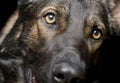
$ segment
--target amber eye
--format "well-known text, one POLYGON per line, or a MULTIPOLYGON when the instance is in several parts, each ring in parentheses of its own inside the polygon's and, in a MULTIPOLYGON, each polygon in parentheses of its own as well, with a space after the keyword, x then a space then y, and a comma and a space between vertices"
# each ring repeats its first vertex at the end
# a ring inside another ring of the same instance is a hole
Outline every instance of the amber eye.
POLYGON ((47 24, 55 24, 56 22, 56 17, 54 13, 48 13, 48 14, 44 16, 44 18, 47 24))
POLYGON ((102 35, 102 31, 99 29, 94 29, 92 32, 92 38, 96 40, 100 39, 102 35))

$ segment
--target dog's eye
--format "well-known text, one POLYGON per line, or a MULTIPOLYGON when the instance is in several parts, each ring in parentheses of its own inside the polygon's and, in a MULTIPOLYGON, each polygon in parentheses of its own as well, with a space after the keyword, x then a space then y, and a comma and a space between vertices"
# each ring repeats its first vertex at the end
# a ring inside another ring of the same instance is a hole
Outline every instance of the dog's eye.
POLYGON ((93 29, 92 34, 92 38, 96 40, 100 39, 102 35, 102 31, 99 29, 93 29))
POLYGON ((49 13, 45 15, 44 18, 46 23, 49 24, 55 24, 56 22, 56 15, 53 13, 49 13))

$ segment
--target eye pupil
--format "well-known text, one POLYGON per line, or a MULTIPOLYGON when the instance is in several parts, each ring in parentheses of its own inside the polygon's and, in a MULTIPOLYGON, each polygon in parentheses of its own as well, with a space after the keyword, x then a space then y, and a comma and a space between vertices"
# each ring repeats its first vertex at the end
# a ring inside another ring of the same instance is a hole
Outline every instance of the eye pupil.
POLYGON ((53 15, 49 15, 49 19, 52 20, 54 19, 54 16, 53 15))
POLYGON ((93 33, 95 35, 99 35, 99 31, 98 30, 94 30, 93 33))

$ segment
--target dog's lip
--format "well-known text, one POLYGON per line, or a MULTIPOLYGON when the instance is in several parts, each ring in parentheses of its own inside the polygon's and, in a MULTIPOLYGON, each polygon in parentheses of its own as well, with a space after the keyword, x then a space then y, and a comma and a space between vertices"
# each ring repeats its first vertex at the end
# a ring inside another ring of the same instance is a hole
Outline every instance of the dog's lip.
POLYGON ((33 75, 33 71, 32 73, 32 77, 33 78, 29 79, 29 83, 37 83, 35 76, 33 75))
POLYGON ((29 83, 37 83, 36 80, 35 76, 33 76, 31 82, 29 83))
POLYGON ((29 83, 37 83, 36 78, 34 74, 30 65, 27 67, 27 69, 26 78, 28 82, 29 83))

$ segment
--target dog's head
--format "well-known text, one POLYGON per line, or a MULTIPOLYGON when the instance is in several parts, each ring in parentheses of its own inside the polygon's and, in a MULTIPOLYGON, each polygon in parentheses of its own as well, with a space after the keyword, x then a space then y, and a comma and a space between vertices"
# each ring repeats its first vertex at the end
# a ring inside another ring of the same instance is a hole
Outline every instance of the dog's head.
POLYGON ((14 48, 10 46, 16 44, 17 42, 17 45, 21 51, 23 57, 26 64, 31 64, 31 68, 38 83, 81 83, 85 78, 86 80, 86 75, 87 71, 93 67, 96 63, 98 59, 99 55, 100 49, 105 39, 112 35, 118 35, 119 33, 119 25, 116 27, 118 20, 113 18, 114 13, 112 13, 112 9, 115 9, 115 5, 114 1, 110 0, 19 0, 18 5, 19 3, 19 17, 14 27, 6 41, 8 41, 8 45, 5 41, 5 45, 9 46, 7 47, 14 48))

